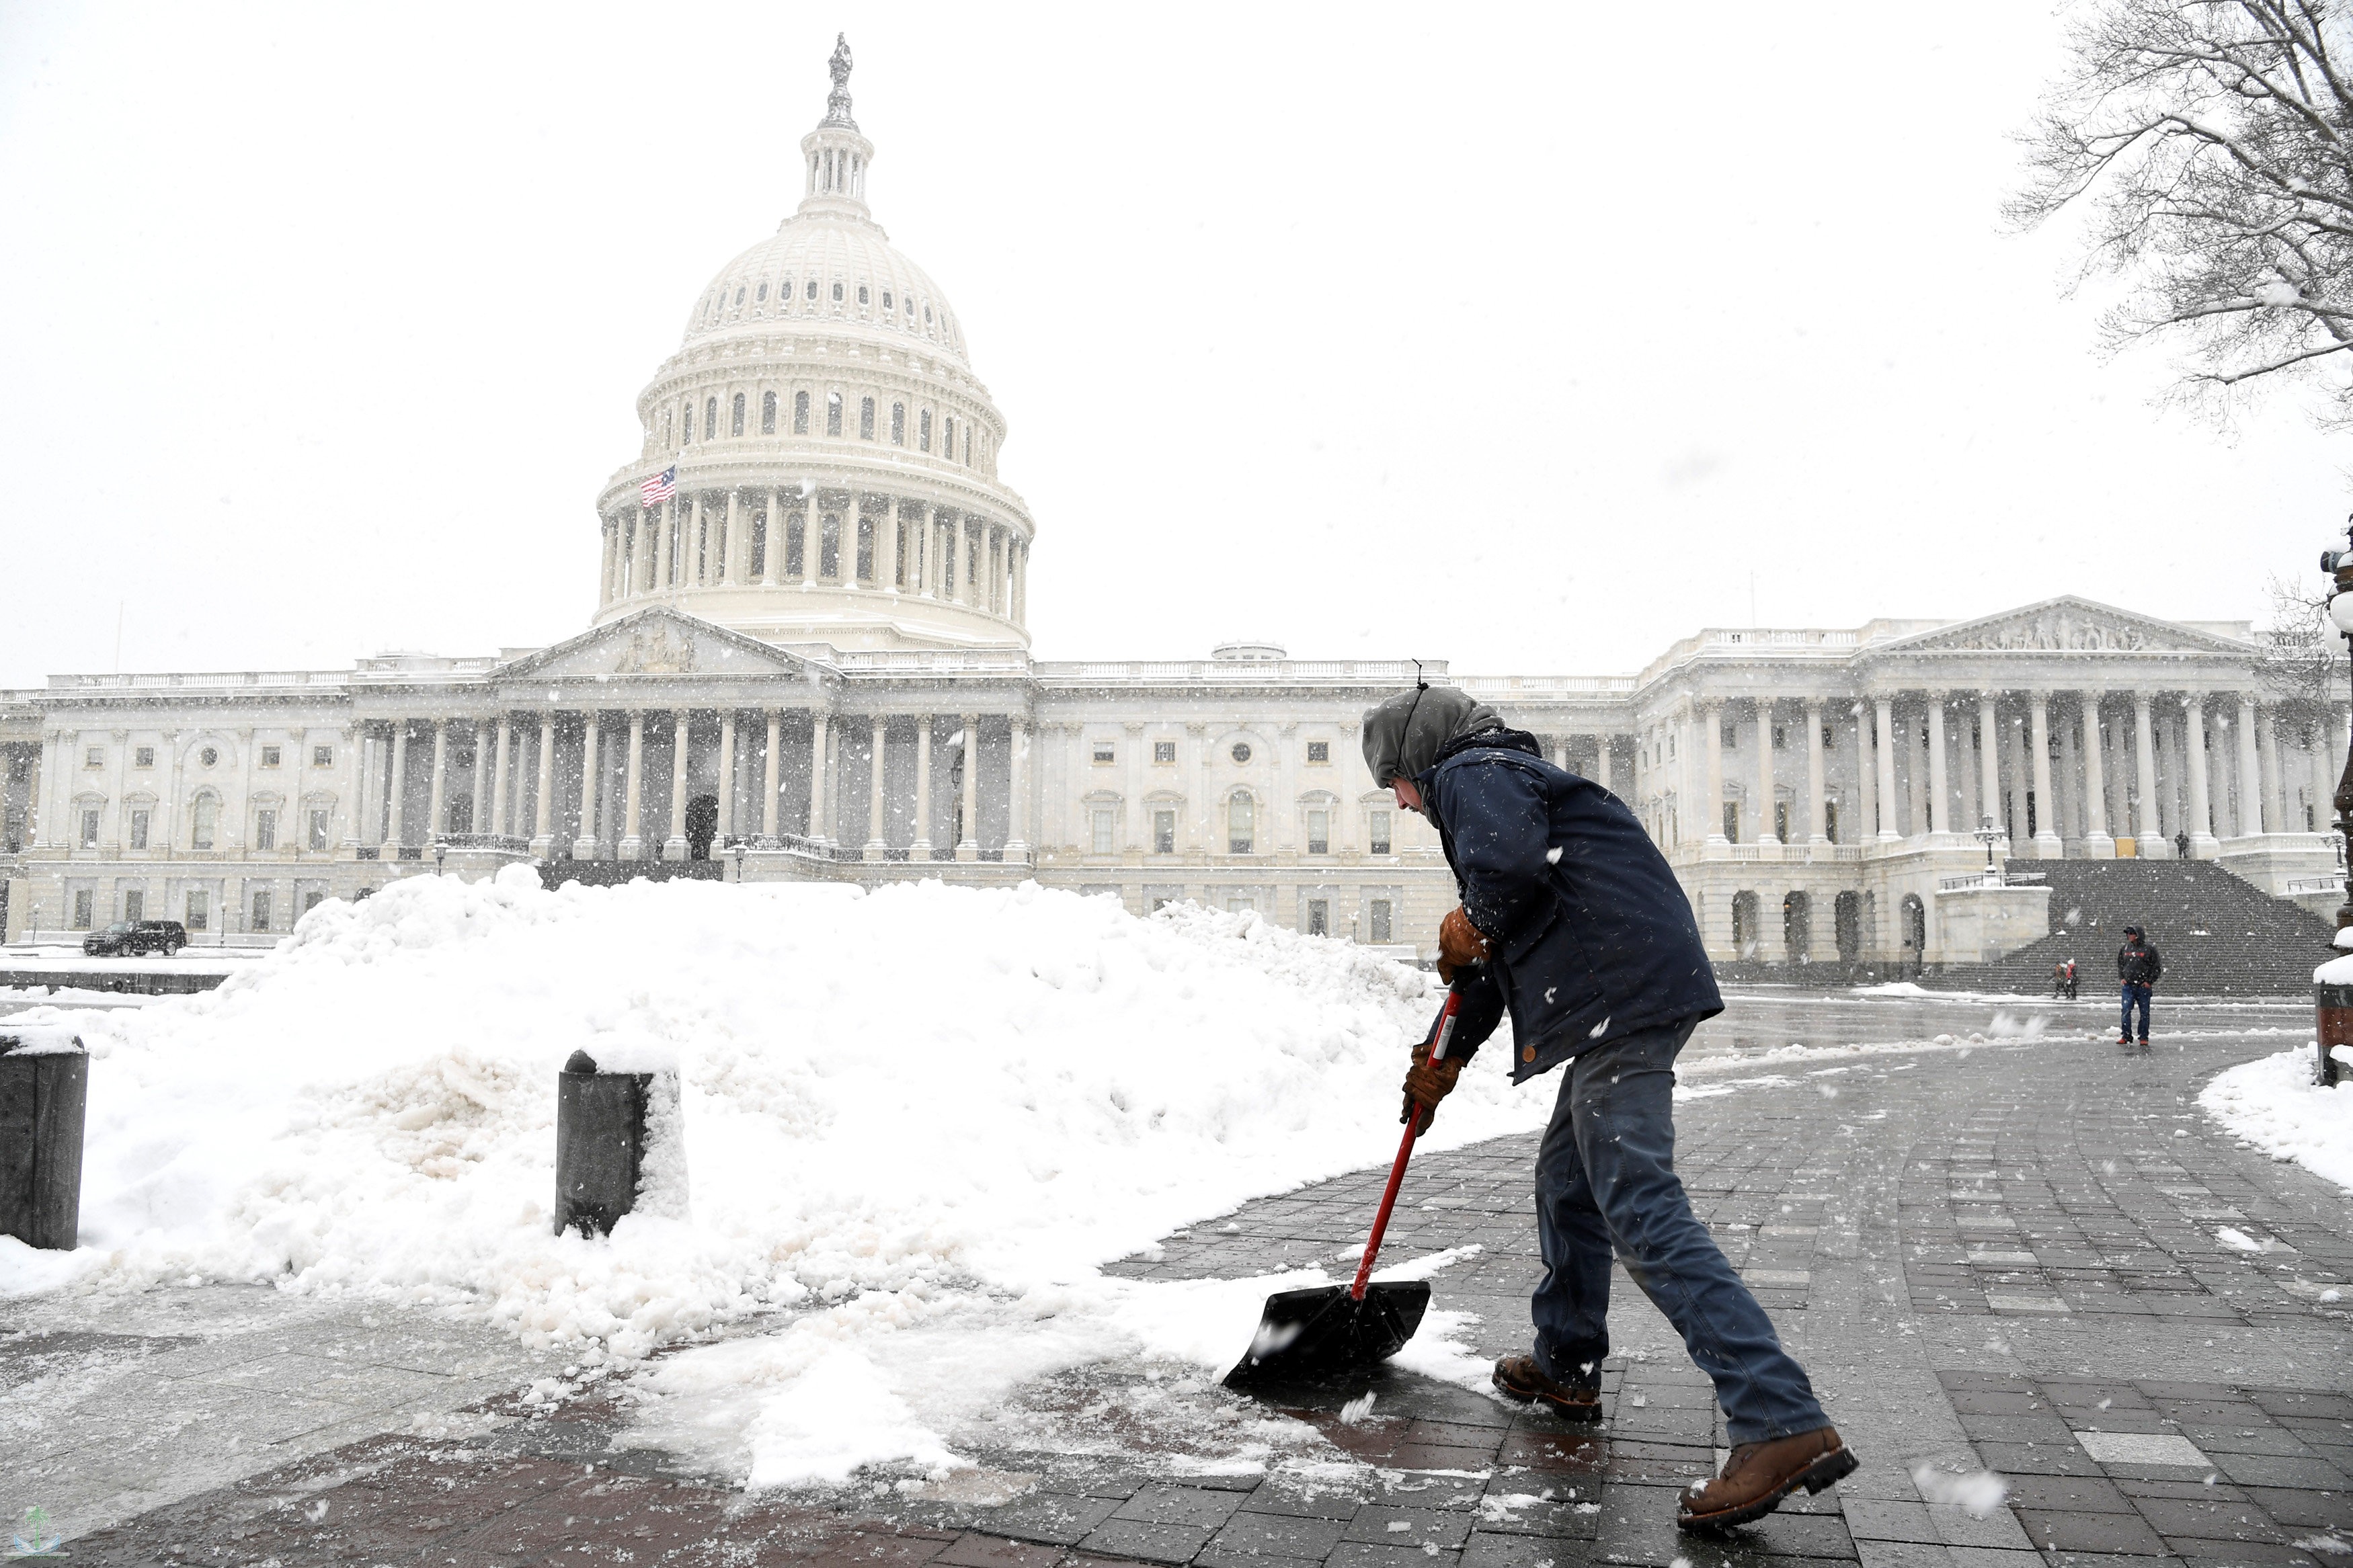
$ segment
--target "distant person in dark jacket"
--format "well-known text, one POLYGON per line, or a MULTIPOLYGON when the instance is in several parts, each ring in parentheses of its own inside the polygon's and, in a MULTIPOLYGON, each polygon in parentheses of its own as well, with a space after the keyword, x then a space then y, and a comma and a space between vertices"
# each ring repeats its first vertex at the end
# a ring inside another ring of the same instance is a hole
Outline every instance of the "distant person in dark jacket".
POLYGON ((2117 955, 2117 971, 2121 985, 2121 1015, 2119 1046, 2132 1046, 2135 1042, 2133 1026, 2136 1007, 2139 1016, 2137 1042, 2144 1048, 2148 1044, 2150 1004, 2153 985, 2162 977, 2163 964, 2158 951, 2147 942, 2143 929, 2136 925, 2125 928, 2125 942, 2117 955))
POLYGON ((1713 1381, 1734 1447, 1721 1476, 1682 1498, 1679 1524, 1713 1529, 1763 1516, 1799 1486, 1819 1489, 1855 1468, 1799 1365, 1783 1349, 1767 1317, 1694 1214, 1672 1167, 1672 1065, 1697 1025, 1724 1006, 1687 897, 1632 812, 1600 785, 1545 762, 1535 741, 1460 690, 1419 687, 1388 700, 1364 715, 1364 753, 1376 781, 1435 825, 1462 900, 1440 925, 1440 972, 1464 991, 1450 1057, 1433 1065, 1418 1055, 1405 1085, 1408 1102, 1433 1110, 1455 1084, 1463 1062, 1509 1013, 1514 1081, 1563 1068, 1556 1103, 1538 1152, 1535 1179, 1543 1277, 1532 1300, 1535 1352, 1500 1360, 1493 1382, 1509 1398, 1544 1404, 1571 1421, 1597 1421, 1613 1249, 1713 1381))

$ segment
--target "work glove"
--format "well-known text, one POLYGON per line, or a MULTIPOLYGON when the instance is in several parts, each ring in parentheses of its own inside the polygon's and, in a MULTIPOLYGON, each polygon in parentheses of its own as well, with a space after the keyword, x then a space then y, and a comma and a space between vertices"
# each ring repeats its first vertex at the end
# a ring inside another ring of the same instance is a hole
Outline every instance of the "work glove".
POLYGON ((1415 1131, 1417 1136, 1427 1131, 1433 1121, 1436 1107, 1455 1087, 1466 1058, 1443 1058, 1433 1063, 1428 1059, 1420 1045, 1415 1047, 1413 1063, 1403 1083, 1405 1100, 1399 1121, 1404 1123, 1419 1105, 1422 1113, 1415 1131))
POLYGON ((1444 917, 1440 930, 1437 971, 1442 982, 1451 984, 1456 968, 1485 962, 1489 955, 1488 939, 1472 922, 1462 908, 1459 906, 1444 917))

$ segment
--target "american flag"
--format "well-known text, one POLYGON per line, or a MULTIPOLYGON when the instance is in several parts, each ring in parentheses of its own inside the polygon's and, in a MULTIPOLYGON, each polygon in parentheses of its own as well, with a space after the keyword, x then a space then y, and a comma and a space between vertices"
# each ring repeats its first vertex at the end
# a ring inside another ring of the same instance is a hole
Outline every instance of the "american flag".
POLYGON ((643 506, 649 509, 675 496, 676 468, 674 464, 659 474, 643 482, 640 488, 643 506))

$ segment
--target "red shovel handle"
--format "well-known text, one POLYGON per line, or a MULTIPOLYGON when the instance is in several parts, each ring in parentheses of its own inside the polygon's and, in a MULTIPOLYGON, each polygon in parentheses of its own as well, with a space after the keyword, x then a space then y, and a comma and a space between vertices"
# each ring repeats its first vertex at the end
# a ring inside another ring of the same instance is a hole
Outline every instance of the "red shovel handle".
MULTIPOLYGON (((1401 1142, 1358 1269, 1350 1290, 1351 1298, 1362 1301, 1423 1120, 1422 1108, 1418 1102, 1410 1107, 1401 1142)), ((1431 1029, 1429 1061, 1434 1062, 1445 1057, 1461 997, 1459 988, 1450 987, 1444 1005, 1431 1029)))

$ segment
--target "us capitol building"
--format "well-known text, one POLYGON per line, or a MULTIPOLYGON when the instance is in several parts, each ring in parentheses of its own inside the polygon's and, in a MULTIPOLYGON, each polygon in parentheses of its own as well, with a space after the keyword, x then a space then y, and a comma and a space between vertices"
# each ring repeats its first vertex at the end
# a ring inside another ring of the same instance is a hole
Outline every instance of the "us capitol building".
MULTIPOLYGON (((1274 645, 1231 643, 1198 661, 1037 661, 1027 650, 1029 564, 1039 525, 998 472, 1008 426, 976 373, 955 307, 869 216, 872 146, 852 119, 845 46, 823 121, 804 138, 806 195, 776 233, 728 261, 690 308, 682 342, 638 397, 643 445, 596 498, 596 605, 586 631, 555 646, 478 658, 387 654, 347 670, 54 676, 45 689, 0 692, 0 858, 7 938, 57 940, 117 919, 178 919, 199 942, 267 943, 322 899, 363 897, 394 879, 536 861, 548 879, 618 880, 647 867, 741 880, 1020 882, 1116 895, 1136 912, 1187 899, 1345 940, 1428 951, 1454 889, 1432 831, 1375 788, 1358 752, 1360 711, 1415 679, 1409 661, 1293 659, 1274 645)), ((1851 630, 1699 630, 1628 676, 1429 674, 1464 687, 1633 805, 1674 864, 1716 956, 1778 963, 1972 962, 2045 934, 2047 891, 1983 873, 1989 817, 1998 860, 2189 853, 2291 896, 2334 868, 2327 804, 2346 744, 2339 716, 2267 694, 2246 622, 2178 623, 2068 597, 1968 621, 1878 620, 1851 630)))

